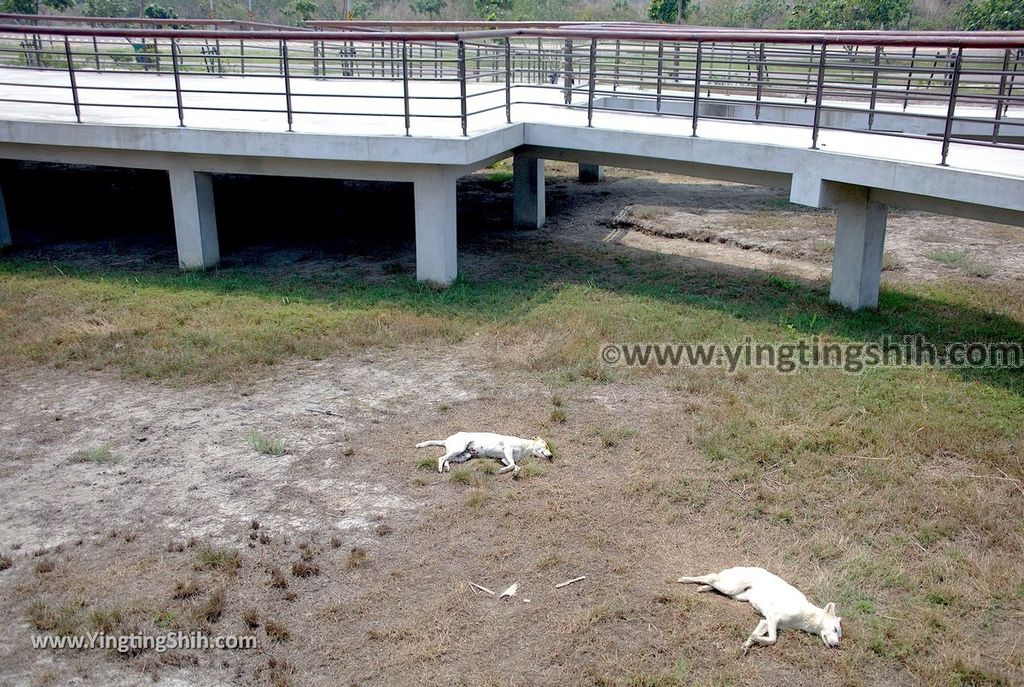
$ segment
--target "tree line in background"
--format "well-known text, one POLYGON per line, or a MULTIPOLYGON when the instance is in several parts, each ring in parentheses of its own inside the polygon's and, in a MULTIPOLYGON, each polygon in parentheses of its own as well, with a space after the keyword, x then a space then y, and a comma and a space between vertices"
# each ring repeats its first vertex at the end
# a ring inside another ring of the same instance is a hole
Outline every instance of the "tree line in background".
POLYGON ((184 0, 160 0, 160 5, 149 0, 0 0, 1 11, 23 13, 59 12, 110 17, 200 18, 214 15, 219 18, 248 19, 250 1, 255 20, 296 25, 310 19, 470 19, 503 20, 645 21, 739 27, 811 29, 909 29, 1024 30, 1024 0, 410 0, 184 0))

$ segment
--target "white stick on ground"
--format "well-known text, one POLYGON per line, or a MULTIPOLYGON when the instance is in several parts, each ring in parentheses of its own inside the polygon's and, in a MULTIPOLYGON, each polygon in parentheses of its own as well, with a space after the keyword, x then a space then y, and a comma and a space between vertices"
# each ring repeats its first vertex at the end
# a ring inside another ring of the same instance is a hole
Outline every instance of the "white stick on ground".
POLYGON ((475 583, 469 581, 469 585, 473 588, 477 589, 490 595, 493 596, 495 595, 495 592, 487 588, 475 583))
POLYGON ((580 576, 575 578, 565 581, 555 585, 555 588, 561 588, 585 580, 587 576, 580 576))

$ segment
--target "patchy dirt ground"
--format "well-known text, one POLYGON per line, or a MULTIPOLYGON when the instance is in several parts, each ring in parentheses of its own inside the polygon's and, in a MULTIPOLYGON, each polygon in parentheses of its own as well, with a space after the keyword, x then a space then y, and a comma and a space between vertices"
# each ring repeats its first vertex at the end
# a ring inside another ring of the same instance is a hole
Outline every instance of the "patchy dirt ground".
MULTIPOLYGON (((786 191, 624 170, 600 185, 575 185, 568 211, 578 219, 565 218, 577 240, 614 242, 646 250, 692 257, 740 267, 771 271, 809 279, 827 279, 830 272, 835 228, 834 213, 790 204, 786 191)), ((980 278, 1016 281, 1024 280, 1024 232, 1021 228, 890 207, 887 231, 884 267, 886 279, 914 281, 948 278, 980 278)))
MULTIPOLYGON (((731 525, 710 515, 724 502, 744 497, 735 483, 709 478, 693 438, 693 415, 707 399, 697 392, 651 380, 552 387, 543 376, 495 358, 495 341, 472 339, 444 350, 409 347, 279 365, 264 379, 225 385, 177 387, 122 378, 115 373, 32 368, 0 371, 0 550, 12 566, 0 575, 0 684, 136 684, 143 678, 173 685, 256 684, 518 685, 821 684, 913 684, 914 676, 880 669, 870 674, 810 636, 786 632, 777 646, 741 659, 738 645, 758 620, 748 607, 675 585, 677 575, 725 568, 741 558, 774 569, 817 597, 831 588, 827 565, 793 570, 784 550, 801 544, 798 535, 782 543, 764 519, 731 525), (550 436, 558 456, 516 480, 486 473, 484 462, 444 477, 419 463, 437 452, 411 448, 416 441, 481 427, 550 436), (260 648, 250 651, 88 652, 31 650, 31 633, 142 627, 258 636, 260 648), (285 442, 284 455, 260 455, 249 443, 252 431, 285 442), (503 602, 469 588, 471 581, 498 591, 518 580, 519 595, 503 602), (560 590, 554 584, 581 575, 588 579, 560 590), (658 490, 661 483, 676 485, 670 497, 658 490)), ((629 172, 615 173, 603 184, 579 186, 553 164, 549 227, 538 236, 591 245, 610 243, 713 261, 726 269, 763 269, 808 279, 827 278, 831 220, 827 213, 797 211, 772 191, 629 172)), ((929 253, 964 251, 995 268, 984 279, 1024 278, 1024 243, 1017 229, 974 223, 965 242, 964 221, 896 211, 890 221, 891 279, 937 278, 965 268, 928 258, 929 253)), ((495 267, 493 251, 515 238, 468 233, 463 268, 480 275, 495 267)), ((473 182, 462 191, 482 223, 500 223, 509 199, 473 182)), ((386 272, 410 268, 411 253, 386 249, 387 261, 351 259, 346 268, 386 272)), ((85 246, 60 247, 62 259, 106 260, 85 246)), ((311 270, 304 252, 284 250, 272 259, 311 270)), ((154 256, 144 251, 121 256, 126 265, 141 265, 154 256)))
MULTIPOLYGON (((387 356, 286 365, 260 384, 233 389, 173 389, 94 374, 33 370, 5 374, 0 386, 5 399, 2 528, 14 561, 4 588, 3 678, 13 681, 135 682, 139 669, 189 684, 262 681, 272 673, 287 673, 299 684, 568 684, 613 672, 654 671, 674 662, 680 634, 729 624, 742 629, 754 619, 745 608, 723 603, 720 612, 680 622, 680 614, 701 601, 671 583, 679 572, 726 565, 731 546, 756 546, 757 532, 728 533, 665 517, 654 500, 626 510, 617 505, 662 472, 698 475, 697 454, 648 438, 686 432, 678 393, 621 386, 583 388, 566 400, 572 422, 550 423, 550 392, 540 380, 497 373, 478 346, 464 345, 449 351, 398 350, 387 356), (165 618, 169 629, 260 635, 263 649, 214 657, 188 651, 109 662, 87 652, 55 656, 26 648, 33 602, 45 604, 56 625, 116 609, 122 617, 165 618), (526 430, 539 427, 562 448, 557 461, 518 481, 473 470, 462 482, 416 466, 435 451, 411 449, 413 442, 484 424, 526 430), (203 547, 241 551, 238 570, 204 570, 203 547), (246 442, 252 427, 287 442, 283 456, 258 455, 246 442), (227 593, 227 612, 214 625, 196 615, 219 589, 227 593), (472 593, 469 580, 499 591, 519 580, 521 592, 508 603, 472 593), (78 452, 97 445, 110 446, 111 462, 80 461, 78 452), (306 552, 319 574, 298 578, 288 571, 306 552), (266 620, 287 628, 290 640, 276 643, 267 636, 266 620), (252 608, 262 620, 254 630, 246 627, 241 615, 252 608), (552 585, 579 574, 588 580, 562 590, 552 585), (274 587, 271 570, 283 570, 288 587, 274 587), (196 594, 176 600, 175 588, 192 584, 196 594), (597 428, 630 426, 621 436, 597 428), (367 559, 353 563, 356 546, 367 559)), ((817 651, 803 678, 786 671, 790 684, 811 684, 818 669, 834 665, 834 656, 817 651)), ((793 638, 780 658, 814 645, 809 638, 793 638)), ((767 679, 784 665, 771 657, 756 668, 767 679)), ((697 486, 693 497, 704 502, 725 484, 697 486)))

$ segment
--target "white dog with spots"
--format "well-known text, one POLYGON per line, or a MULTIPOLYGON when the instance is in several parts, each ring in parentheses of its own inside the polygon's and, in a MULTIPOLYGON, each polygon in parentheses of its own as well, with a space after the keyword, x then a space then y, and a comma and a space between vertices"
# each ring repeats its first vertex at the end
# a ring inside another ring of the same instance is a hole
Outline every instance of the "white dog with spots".
POLYGON ((478 457, 483 457, 501 460, 504 465, 499 472, 503 473, 511 471, 515 478, 521 469, 517 462, 528 456, 550 459, 554 456, 545 441, 539 437, 532 439, 524 439, 512 436, 480 432, 459 432, 443 440, 430 440, 416 444, 417 448, 436 446, 443 446, 446 452, 438 460, 438 472, 448 471, 452 462, 460 463, 478 457))
POLYGON ((747 601, 764 617, 741 647, 745 655, 753 644, 768 646, 777 642, 777 628, 792 628, 819 635, 825 645, 834 648, 839 646, 842 637, 841 620, 835 613, 835 603, 829 603, 822 609, 809 602, 805 595, 781 578, 761 568, 751 567, 734 567, 709 575, 679 578, 679 583, 696 583, 702 585, 699 591, 716 590, 739 601, 747 601))

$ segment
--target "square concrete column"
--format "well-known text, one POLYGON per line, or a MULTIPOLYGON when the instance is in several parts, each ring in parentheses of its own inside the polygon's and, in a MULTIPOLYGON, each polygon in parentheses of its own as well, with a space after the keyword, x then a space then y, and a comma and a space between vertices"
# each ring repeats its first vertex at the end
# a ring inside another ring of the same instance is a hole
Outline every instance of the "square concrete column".
POLYGON ((545 195, 545 161, 541 159, 518 155, 513 158, 513 210, 515 227, 535 229, 543 226, 546 220, 545 195))
POLYGON ((837 213, 837 223, 830 293, 830 300, 853 310, 877 307, 879 293, 888 206, 870 201, 869 189, 861 187, 841 187, 835 191, 832 203, 837 213))
POLYGON ((203 269, 216 266, 220 260, 212 178, 210 174, 177 167, 168 170, 174 219, 179 265, 182 269, 203 269))
POLYGON ((456 173, 440 168, 435 171, 425 173, 414 181, 415 231, 416 245, 416 275, 418 280, 438 286, 448 286, 457 278, 456 173))
POLYGON ((2 186, 0 189, 0 249, 12 245, 12 239, 9 220, 4 199, 2 186))
POLYGON ((578 180, 582 183, 595 183, 603 180, 603 169, 601 165, 584 163, 579 163, 578 168, 578 180))

